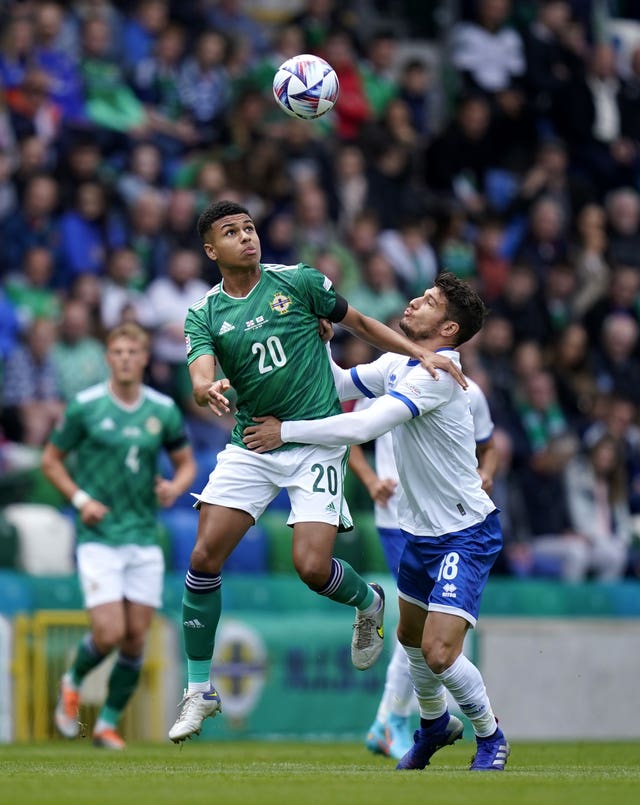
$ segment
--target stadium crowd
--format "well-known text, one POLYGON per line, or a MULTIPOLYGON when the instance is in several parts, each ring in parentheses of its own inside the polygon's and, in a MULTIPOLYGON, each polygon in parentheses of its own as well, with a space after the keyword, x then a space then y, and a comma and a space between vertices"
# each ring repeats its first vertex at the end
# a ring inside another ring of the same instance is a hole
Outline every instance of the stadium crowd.
MULTIPOLYGON (((183 325, 187 307, 219 280, 196 235, 195 218, 210 201, 225 198, 247 205, 261 230, 264 262, 304 261, 324 272, 356 308, 390 324, 442 269, 452 272, 476 286, 492 312, 481 332, 462 349, 464 370, 481 386, 489 401, 502 462, 492 495, 502 512, 506 544, 496 572, 569 580, 640 578, 640 34, 623 49, 611 21, 626 18, 631 31, 640 30, 634 3, 575 0, 440 2, 429 15, 420 4, 339 0, 277 0, 267 3, 233 0, 140 0, 136 2, 27 0, 0 4, 0 390, 2 405, 0 439, 41 449, 62 409, 78 390, 107 377, 102 336, 120 321, 136 320, 151 333, 153 347, 147 382, 174 397, 187 419, 196 452, 218 450, 231 430, 194 404, 185 363, 183 325), (342 94, 333 112, 315 122, 289 118, 276 108, 270 91, 274 71, 284 59, 305 51, 325 57, 338 73, 342 94)), ((345 368, 374 357, 365 345, 337 329, 333 354, 345 368)))

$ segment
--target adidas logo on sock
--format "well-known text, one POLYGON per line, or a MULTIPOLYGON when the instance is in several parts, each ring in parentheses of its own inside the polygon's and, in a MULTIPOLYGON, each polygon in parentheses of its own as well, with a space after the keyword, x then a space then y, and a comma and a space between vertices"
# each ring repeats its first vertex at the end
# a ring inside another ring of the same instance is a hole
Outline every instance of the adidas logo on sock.
POLYGON ((188 620, 183 622, 183 625, 188 628, 192 628, 197 629, 205 628, 204 624, 203 624, 197 619, 188 620))

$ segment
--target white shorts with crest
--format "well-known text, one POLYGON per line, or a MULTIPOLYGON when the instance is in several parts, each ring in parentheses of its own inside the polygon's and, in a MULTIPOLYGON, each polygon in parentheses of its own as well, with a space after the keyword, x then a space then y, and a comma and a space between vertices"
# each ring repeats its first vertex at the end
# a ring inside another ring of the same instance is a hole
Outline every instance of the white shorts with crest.
POLYGON ((303 446, 262 455, 234 445, 228 445, 218 454, 216 466, 209 477, 208 483, 199 495, 194 495, 198 501, 246 511, 257 521, 282 488, 288 491, 291 509, 287 524, 292 525, 298 522, 322 522, 338 526, 340 530, 350 530, 353 524, 343 493, 344 477, 348 459, 348 447, 303 446))

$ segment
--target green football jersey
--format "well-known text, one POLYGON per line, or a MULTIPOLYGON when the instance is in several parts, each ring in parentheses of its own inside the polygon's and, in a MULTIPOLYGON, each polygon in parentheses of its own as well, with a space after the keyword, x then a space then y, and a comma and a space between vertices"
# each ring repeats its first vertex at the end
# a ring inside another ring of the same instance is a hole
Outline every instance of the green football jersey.
MULTIPOLYGON (((233 444, 243 447, 242 432, 256 416, 272 415, 282 420, 314 419, 342 413, 325 345, 318 334, 318 318, 330 315, 336 306, 336 293, 330 280, 318 270, 304 264, 292 266, 261 264, 261 278, 246 297, 237 298, 226 295, 221 282, 188 310, 185 325, 188 364, 201 355, 214 355, 237 394, 236 424, 230 440, 233 444)), ((278 449, 289 449, 298 445, 288 443, 278 449)))
POLYGON ((159 458, 163 448, 170 452, 182 448, 188 443, 181 412, 172 399, 144 385, 140 402, 132 407, 126 406, 111 394, 107 383, 101 383, 80 392, 68 406, 64 418, 52 433, 51 442, 61 450, 69 453, 70 472, 77 484, 94 498, 110 508, 109 514, 96 526, 88 527, 77 518, 77 542, 97 541, 113 545, 133 544, 154 545, 158 540, 157 507, 153 481, 158 473, 159 458))

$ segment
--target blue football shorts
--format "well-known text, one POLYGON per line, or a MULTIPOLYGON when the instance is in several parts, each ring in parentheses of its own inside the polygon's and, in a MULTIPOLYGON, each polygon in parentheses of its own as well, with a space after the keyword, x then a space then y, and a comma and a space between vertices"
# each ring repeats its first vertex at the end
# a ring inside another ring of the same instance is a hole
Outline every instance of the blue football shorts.
POLYGON ((481 522, 461 531, 448 533, 439 537, 422 537, 403 532, 406 540, 400 563, 398 577, 398 593, 400 598, 430 611, 436 611, 460 616, 475 626, 479 612, 481 597, 490 571, 502 547, 502 533, 497 509, 481 522))
POLYGON ((400 559, 405 545, 406 539, 405 534, 399 529, 378 527, 378 532, 389 571, 397 581, 400 559))

